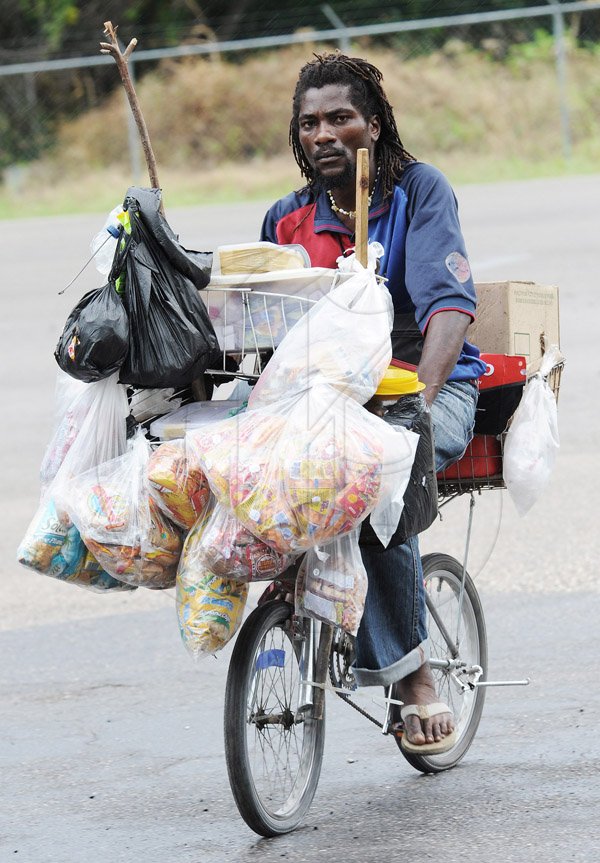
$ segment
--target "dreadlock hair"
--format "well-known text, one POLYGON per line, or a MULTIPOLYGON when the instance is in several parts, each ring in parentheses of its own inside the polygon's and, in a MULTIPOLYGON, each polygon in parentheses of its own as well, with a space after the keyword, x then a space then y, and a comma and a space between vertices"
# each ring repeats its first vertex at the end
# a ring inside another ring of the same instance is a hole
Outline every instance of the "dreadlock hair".
POLYGON ((392 108, 381 85, 383 75, 379 69, 364 59, 349 57, 339 52, 314 55, 315 59, 305 64, 300 71, 293 98, 293 110, 289 133, 289 141, 296 161, 309 187, 313 187, 316 179, 315 171, 309 163, 300 142, 299 133, 299 119, 300 105, 305 92, 311 88, 321 88, 328 85, 341 85, 350 87, 350 98, 354 107, 367 119, 375 115, 379 116, 381 131, 377 144, 377 155, 380 168, 380 179, 383 199, 392 195, 395 182, 400 178, 405 163, 417 161, 404 147, 399 136, 392 108))

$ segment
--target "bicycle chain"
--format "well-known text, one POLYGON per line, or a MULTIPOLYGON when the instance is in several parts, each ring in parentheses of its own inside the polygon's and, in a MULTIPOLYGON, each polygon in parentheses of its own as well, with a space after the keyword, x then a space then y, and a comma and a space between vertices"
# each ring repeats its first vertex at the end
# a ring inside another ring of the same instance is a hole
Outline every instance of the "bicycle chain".
POLYGON ((338 691, 340 681, 335 678, 332 661, 334 651, 331 652, 329 664, 329 678, 334 688, 335 694, 339 697, 346 703, 374 724, 383 729, 383 724, 373 717, 365 710, 351 700, 350 696, 338 691))
POLYGON ((383 724, 373 717, 365 710, 352 701, 349 696, 339 692, 335 692, 338 696, 354 709, 377 726, 383 730, 383 724))

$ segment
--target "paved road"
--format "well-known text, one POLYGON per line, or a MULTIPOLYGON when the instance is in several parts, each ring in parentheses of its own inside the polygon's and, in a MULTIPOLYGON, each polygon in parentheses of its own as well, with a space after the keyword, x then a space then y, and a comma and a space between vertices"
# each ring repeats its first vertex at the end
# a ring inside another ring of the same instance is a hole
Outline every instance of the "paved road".
MULTIPOLYGON (((600 433, 598 399, 599 250, 599 176, 460 188, 459 194, 463 224, 476 279, 521 278, 560 285, 562 346, 568 360, 560 400, 561 454, 549 492, 523 520, 502 493, 490 493, 478 503, 471 566, 485 602, 494 677, 532 677, 530 688, 490 690, 478 738, 462 767, 444 776, 423 779, 403 762, 392 743, 342 705, 332 701, 322 781, 305 828, 292 836, 269 842, 258 840, 238 818, 225 777, 221 717, 227 654, 194 666, 179 643, 171 594, 138 591, 132 595, 98 597, 20 569, 14 561, 16 547, 36 506, 38 466, 50 433, 55 372, 51 353, 68 312, 83 292, 101 282, 90 270, 62 298, 56 295, 84 261, 88 242, 104 215, 2 223, 2 444, 0 451, 3 531, 0 537, 0 682, 0 765, 0 861, 91 863, 249 860, 364 860, 530 861, 595 861, 599 802, 597 714, 600 707, 594 651, 599 650, 597 561, 599 557, 597 455, 600 433)), ((254 239, 264 206, 245 205, 172 211, 169 221, 190 247, 211 249, 219 243, 254 239)), ((439 548, 460 555, 465 510, 460 503, 425 537, 424 550, 439 548)))

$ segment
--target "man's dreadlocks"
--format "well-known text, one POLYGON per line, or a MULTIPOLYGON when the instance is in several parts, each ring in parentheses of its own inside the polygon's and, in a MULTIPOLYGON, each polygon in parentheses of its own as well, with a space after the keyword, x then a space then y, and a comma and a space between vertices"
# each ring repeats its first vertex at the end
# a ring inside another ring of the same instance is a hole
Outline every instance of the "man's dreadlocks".
POLYGON ((337 52, 318 55, 301 68, 293 99, 293 111, 289 134, 289 139, 296 160, 310 187, 315 183, 316 176, 304 153, 299 136, 299 121, 300 103, 306 91, 311 88, 321 88, 328 85, 349 86, 351 103, 367 119, 377 114, 381 124, 381 132, 377 144, 377 156, 380 167, 380 178, 383 198, 393 195, 394 183, 400 178, 405 163, 415 161, 414 157, 406 151, 400 139, 392 108, 381 85, 383 76, 378 68, 361 58, 353 58, 337 52))

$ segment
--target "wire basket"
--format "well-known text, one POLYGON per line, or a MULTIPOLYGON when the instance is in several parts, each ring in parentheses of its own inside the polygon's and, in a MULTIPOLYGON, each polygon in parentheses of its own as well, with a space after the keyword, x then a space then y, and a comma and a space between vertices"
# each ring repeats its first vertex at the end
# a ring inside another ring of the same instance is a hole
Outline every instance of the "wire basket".
POLYGON ((239 288, 213 288, 209 285, 203 293, 221 349, 221 362, 219 367, 208 369, 207 374, 222 375, 254 381, 259 377, 267 361, 288 332, 319 298, 239 288))
MULTIPOLYGON (((487 489, 507 488, 503 476, 503 451, 506 431, 498 435, 475 434, 461 459, 437 474, 438 486, 438 495, 440 499, 448 498, 460 494, 487 489)), ((553 367, 546 378, 557 402, 558 400, 564 360, 553 367)))
POLYGON ((450 497, 459 494, 476 490, 501 488, 505 488, 502 469, 503 435, 486 435, 476 434, 466 450, 462 458, 444 470, 438 473, 438 494, 440 498, 450 497))

